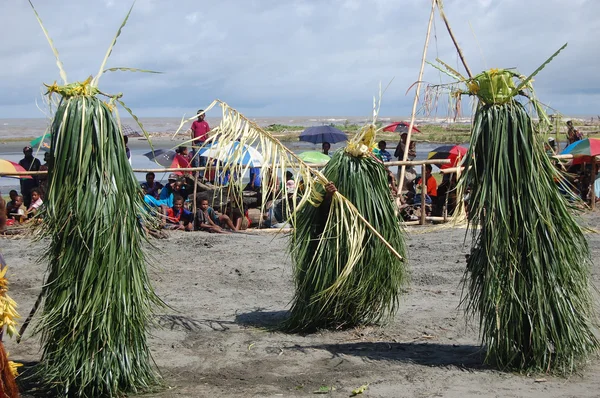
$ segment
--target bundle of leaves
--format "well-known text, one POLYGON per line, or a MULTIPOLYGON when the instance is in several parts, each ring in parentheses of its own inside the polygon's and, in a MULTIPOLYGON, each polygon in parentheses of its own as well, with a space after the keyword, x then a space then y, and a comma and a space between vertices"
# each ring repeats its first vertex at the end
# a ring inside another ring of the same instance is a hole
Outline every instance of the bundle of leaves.
MULTIPOLYGON (((477 76, 469 82, 470 92, 480 98, 475 114, 463 185, 471 190, 468 216, 473 232, 473 245, 467 263, 465 282, 467 310, 479 316, 482 340, 487 349, 487 361, 504 369, 571 372, 576 364, 598 349, 598 339, 594 332, 596 318, 589 280, 591 262, 588 245, 582 230, 572 214, 572 207, 558 189, 558 184, 564 177, 553 166, 543 148, 544 137, 535 129, 544 123, 545 117, 538 103, 534 103, 541 124, 535 125, 525 108, 515 97, 527 84, 532 76, 515 86, 512 80, 519 76, 507 70, 491 70, 477 76)), ((532 89, 527 96, 535 102, 532 89)))
MULTIPOLYGON (((291 241, 291 253, 295 265, 294 274, 296 289, 290 316, 285 325, 287 329, 300 332, 309 332, 321 328, 339 328, 379 322, 394 314, 397 307, 400 290, 406 278, 405 264, 370 234, 357 234, 349 233, 358 220, 349 218, 335 196, 324 200, 319 206, 305 206, 295 216, 296 229, 291 241)), ((387 181, 387 174, 384 165, 371 156, 355 156, 344 150, 338 150, 323 171, 324 176, 335 184, 338 190, 401 255, 405 258, 404 236, 396 215, 387 181)))
POLYGON ((43 293, 45 299, 41 320, 36 330, 42 335, 43 355, 38 369, 47 385, 56 386, 60 393, 84 396, 116 396, 123 393, 144 391, 158 382, 147 344, 147 329, 153 309, 159 302, 150 284, 143 247, 145 235, 142 223, 145 209, 139 186, 127 159, 122 134, 108 106, 96 97, 87 95, 62 98, 52 125, 52 154, 54 161, 48 175, 50 183, 45 203, 43 235, 51 241, 45 255, 49 265, 43 293))

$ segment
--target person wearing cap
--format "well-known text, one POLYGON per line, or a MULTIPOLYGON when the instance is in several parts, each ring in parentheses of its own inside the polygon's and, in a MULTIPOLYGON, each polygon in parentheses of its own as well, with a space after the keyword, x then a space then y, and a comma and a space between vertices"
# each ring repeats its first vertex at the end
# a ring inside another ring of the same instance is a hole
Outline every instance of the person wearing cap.
MULTIPOLYGON (((23 178, 20 180, 21 194, 23 195, 25 207, 29 207, 31 203, 31 191, 35 188, 39 186, 39 181, 38 177, 34 175, 32 178, 23 178)), ((28 171, 39 171, 41 166, 41 162, 33 156, 33 150, 31 146, 27 146, 23 148, 24 158, 19 161, 19 165, 28 171)))
MULTIPOLYGON (((197 111, 198 117, 196 121, 193 122, 190 129, 191 133, 192 143, 192 147, 193 149, 191 154, 192 158, 192 166, 197 168, 198 162, 198 157, 196 156, 197 152, 194 148, 195 147, 203 146, 208 138, 208 134, 210 130, 209 124, 205 120, 205 116, 204 111, 205 110, 201 109, 197 111)), ((200 166, 205 166, 206 162, 204 158, 200 158, 200 166)))
POLYGON ((556 151, 556 142, 554 138, 549 136, 547 144, 546 142, 544 146, 545 148, 546 154, 550 156, 555 155, 556 151))

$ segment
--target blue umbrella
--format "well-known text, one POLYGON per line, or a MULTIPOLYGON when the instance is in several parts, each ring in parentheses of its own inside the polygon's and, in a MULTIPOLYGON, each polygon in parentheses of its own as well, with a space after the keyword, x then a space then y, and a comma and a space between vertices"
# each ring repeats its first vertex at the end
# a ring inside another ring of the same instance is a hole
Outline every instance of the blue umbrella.
POLYGON ((303 131, 300 136, 298 140, 314 143, 324 143, 322 142, 335 143, 345 141, 347 141, 347 137, 345 133, 338 129, 332 126, 326 125, 322 126, 316 126, 310 127, 303 131))

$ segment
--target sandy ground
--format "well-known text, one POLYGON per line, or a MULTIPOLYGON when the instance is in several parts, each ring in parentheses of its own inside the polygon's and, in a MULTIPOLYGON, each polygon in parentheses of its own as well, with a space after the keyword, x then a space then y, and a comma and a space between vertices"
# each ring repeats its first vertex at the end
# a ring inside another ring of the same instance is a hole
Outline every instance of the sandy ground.
MULTIPOLYGON (((291 264, 285 250, 287 238, 270 234, 218 235, 203 233, 172 232, 167 240, 153 241, 160 251, 161 266, 150 271, 158 294, 173 308, 161 311, 158 318, 162 327, 152 329, 151 348, 157 364, 164 378, 165 388, 149 397, 311 396, 321 388, 330 389, 329 396, 348 397, 353 389, 369 382, 364 397, 598 397, 600 393, 600 360, 595 358, 580 372, 568 378, 559 378, 546 375, 521 375, 496 371, 483 365, 476 322, 466 320, 462 310, 458 308, 461 294, 460 282, 468 249, 463 245, 465 228, 433 229, 429 227, 414 227, 407 230, 412 280, 401 300, 400 309, 391 323, 382 327, 372 326, 343 331, 315 333, 305 336, 269 331, 285 314, 292 295, 291 264)), ((0 247, 10 267, 10 289, 23 317, 29 312, 40 290, 45 266, 34 262, 40 246, 29 241, 1 238, 0 247)), ((36 362, 40 355, 38 340, 27 333, 19 346, 13 340, 6 343, 12 359, 25 362, 36 362)), ((600 234, 588 234, 594 260, 593 281, 600 287, 600 234)), ((584 217, 591 227, 600 227, 600 212, 584 217)))

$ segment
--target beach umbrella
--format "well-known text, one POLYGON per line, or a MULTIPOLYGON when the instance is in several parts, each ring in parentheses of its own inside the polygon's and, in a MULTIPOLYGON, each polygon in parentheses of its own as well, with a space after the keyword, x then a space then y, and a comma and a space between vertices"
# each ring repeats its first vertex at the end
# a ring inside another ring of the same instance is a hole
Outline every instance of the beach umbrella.
POLYGON ((600 139, 588 138, 586 139, 580 140, 573 143, 566 147, 561 153, 561 155, 569 154, 573 156, 573 164, 591 163, 593 159, 592 158, 596 156, 600 156, 600 139))
MULTIPOLYGON (((398 122, 395 122, 387 126, 382 130, 385 131, 390 132, 407 133, 408 131, 409 125, 410 124, 402 121, 398 122)), ((420 132, 419 128, 418 130, 413 124, 413 128, 412 131, 415 132, 420 132)))
POLYGON ((246 166, 248 165, 254 167, 261 166, 264 161, 262 154, 252 147, 248 145, 240 144, 237 140, 224 145, 220 145, 216 142, 199 150, 199 156, 214 159, 228 163, 240 164, 246 166))
POLYGON ((300 159, 307 163, 327 163, 331 159, 330 156, 324 154, 318 151, 306 151, 298 155, 300 159))
POLYGON ((428 153, 428 159, 447 159, 452 160, 450 164, 439 165, 440 169, 443 169, 455 167, 458 165, 459 159, 464 159, 467 152, 467 148, 457 145, 445 145, 436 148, 428 153))
POLYGON ((322 126, 316 126, 310 127, 305 130, 300 134, 299 139, 301 141, 309 142, 314 143, 320 143, 327 142, 331 144, 340 142, 347 141, 347 135, 342 131, 332 126, 328 125, 322 126))
POLYGON ((30 141, 30 145, 35 149, 49 150, 51 145, 51 134, 50 132, 46 132, 46 133, 30 141))
MULTIPOLYGON (((5 173, 13 173, 24 172, 28 171, 18 164, 18 163, 2 159, 0 159, 0 173, 4 174, 5 173)), ((31 176, 28 176, 0 175, 4 177, 17 178, 31 179, 31 176)))

